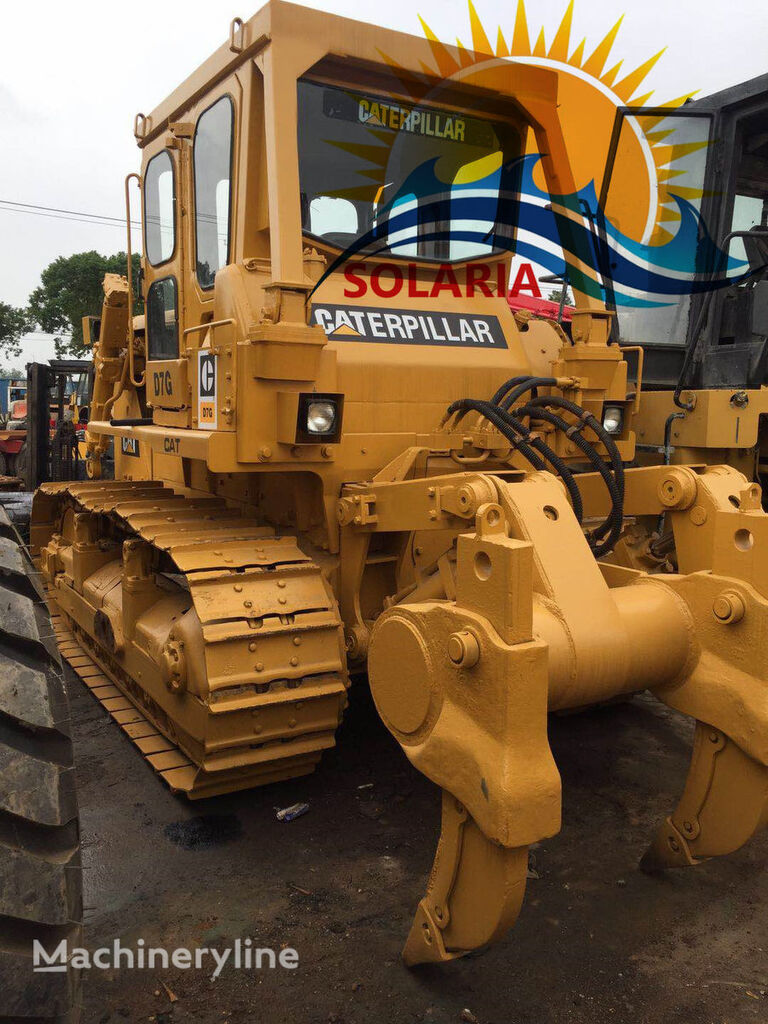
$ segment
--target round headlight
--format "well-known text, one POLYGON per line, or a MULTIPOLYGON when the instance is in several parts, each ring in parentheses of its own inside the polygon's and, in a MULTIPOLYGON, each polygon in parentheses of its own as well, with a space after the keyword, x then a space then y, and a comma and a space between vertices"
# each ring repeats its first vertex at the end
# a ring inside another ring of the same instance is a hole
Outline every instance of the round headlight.
POLYGON ((326 401, 310 402, 307 409, 307 429, 310 433, 321 434, 330 433, 334 427, 336 416, 336 408, 333 403, 326 401))
POLYGON ((623 427, 623 409, 619 406, 605 406, 603 414, 603 427, 607 433, 612 435, 621 434, 623 427))

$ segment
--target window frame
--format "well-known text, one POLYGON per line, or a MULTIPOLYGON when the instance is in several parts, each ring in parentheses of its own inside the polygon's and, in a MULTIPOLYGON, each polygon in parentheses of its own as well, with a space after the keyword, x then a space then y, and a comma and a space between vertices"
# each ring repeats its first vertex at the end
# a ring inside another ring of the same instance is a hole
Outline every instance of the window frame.
POLYGON ((232 252, 232 221, 234 169, 235 133, 235 99, 229 91, 220 95, 203 110, 199 114, 195 123, 195 129, 192 141, 192 168, 194 223, 194 264, 195 278, 200 289, 205 292, 211 291, 215 285, 215 274, 222 267, 230 264, 232 252), (196 154, 197 137, 200 123, 203 117, 217 105, 225 99, 229 101, 230 113, 229 167, 229 188, 227 218, 227 239, 226 260, 214 271, 214 281, 208 285, 203 285, 200 279, 198 270, 199 264, 198 256, 199 248, 198 217, 198 206, 197 202, 198 192, 196 154))
POLYGON ((144 253, 149 264, 154 270, 163 267, 174 259, 176 255, 179 241, 177 227, 177 180, 175 164, 171 150, 167 146, 153 155, 147 163, 142 179, 142 196, 144 253), (149 257, 147 235, 148 221, 147 216, 146 183, 149 170, 153 162, 166 153, 170 160, 172 179, 172 210, 173 246, 170 255, 165 259, 155 264, 149 257))
POLYGON ((145 324, 147 352, 147 362, 162 362, 172 360, 179 360, 180 356, 179 307, 179 288, 177 279, 175 274, 169 274, 153 280, 147 291, 147 296, 145 304, 145 310, 146 320, 145 324), (174 298, 175 349, 177 354, 170 356, 166 355, 158 357, 152 354, 152 333, 150 327, 150 301, 152 290, 157 286, 163 284, 168 281, 173 282, 174 298))

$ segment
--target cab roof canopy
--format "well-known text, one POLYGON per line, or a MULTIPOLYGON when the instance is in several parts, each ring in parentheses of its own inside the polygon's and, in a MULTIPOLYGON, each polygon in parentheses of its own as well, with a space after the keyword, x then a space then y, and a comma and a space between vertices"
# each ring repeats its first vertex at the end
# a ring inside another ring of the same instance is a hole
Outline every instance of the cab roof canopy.
MULTIPOLYGON (((399 84, 401 94, 407 81, 408 99, 415 103, 440 85, 441 103, 446 103, 471 96, 470 108, 509 117, 516 107, 529 124, 535 125, 537 109, 556 105, 557 72, 489 56, 481 69, 471 68, 471 85, 464 70, 452 76, 442 74, 428 39, 384 28, 278 0, 271 0, 246 22, 236 17, 231 24, 229 39, 147 116, 137 115, 137 143, 145 146, 247 60, 255 59, 266 75, 271 64, 272 76, 282 86, 309 73, 327 80, 381 88, 399 84)), ((458 47, 439 44, 445 56, 439 63, 461 68, 466 59, 458 47)))

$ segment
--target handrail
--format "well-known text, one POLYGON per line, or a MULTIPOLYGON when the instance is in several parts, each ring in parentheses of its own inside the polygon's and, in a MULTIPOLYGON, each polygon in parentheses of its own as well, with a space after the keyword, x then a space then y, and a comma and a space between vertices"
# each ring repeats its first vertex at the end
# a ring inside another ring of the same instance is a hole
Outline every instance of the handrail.
POLYGON ((636 395, 635 402, 635 412, 639 411, 642 391, 642 384, 644 365, 644 359, 645 351, 642 345, 634 345, 630 346, 620 346, 623 353, 632 352, 636 353, 638 358, 637 367, 636 395))
POLYGON ((233 53, 242 54, 245 45, 244 38, 244 23, 243 19, 239 17, 234 17, 231 22, 229 32, 229 48, 233 53))
POLYGON ((227 318, 215 321, 204 322, 184 329, 183 334, 184 338, 189 334, 228 325, 235 323, 234 318, 227 318))
POLYGON ((145 371, 139 381, 135 380, 134 346, 133 303, 132 239, 131 232, 131 210, 129 186, 131 179, 136 179, 140 189, 142 181, 141 176, 134 171, 126 175, 125 184, 127 242, 126 250, 128 294, 128 350, 129 382, 132 387, 136 389, 144 386, 145 380, 145 371))

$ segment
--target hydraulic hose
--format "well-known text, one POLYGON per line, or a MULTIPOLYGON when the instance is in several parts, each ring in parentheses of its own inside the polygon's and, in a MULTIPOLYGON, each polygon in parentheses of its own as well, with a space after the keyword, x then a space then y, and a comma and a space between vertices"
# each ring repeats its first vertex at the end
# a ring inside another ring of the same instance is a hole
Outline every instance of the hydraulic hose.
POLYGON ((457 422, 469 411, 479 412, 502 433, 509 442, 537 469, 545 469, 545 459, 561 478, 568 491, 577 520, 581 523, 583 516, 583 502, 574 476, 565 462, 540 438, 533 438, 528 428, 508 412, 488 402, 474 399, 461 399, 449 406, 448 414, 460 413, 457 422))
POLYGON ((500 394, 499 398, 494 397, 493 402, 508 411, 516 401, 524 394, 540 386, 556 386, 556 378, 539 378, 531 377, 519 382, 510 389, 505 384, 503 389, 499 389, 496 395, 500 394))
POLYGON ((516 408, 515 415, 528 415, 551 424, 564 433, 583 453, 596 471, 600 474, 606 485, 611 501, 611 510, 605 521, 588 534, 588 539, 597 557, 611 549, 620 535, 623 523, 623 519, 621 511, 622 501, 615 479, 608 466, 595 449, 579 432, 579 425, 569 423, 547 409, 537 406, 529 405, 516 408), (598 545, 592 542, 596 539, 602 539, 607 533, 609 539, 598 545))
POLYGON ((593 431, 604 446, 609 456, 623 504, 624 490, 624 468, 620 453, 614 439, 607 432, 599 420, 581 407, 567 399, 554 395, 531 398, 529 404, 539 407, 544 406, 552 406, 566 410, 579 418, 593 431))

